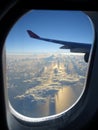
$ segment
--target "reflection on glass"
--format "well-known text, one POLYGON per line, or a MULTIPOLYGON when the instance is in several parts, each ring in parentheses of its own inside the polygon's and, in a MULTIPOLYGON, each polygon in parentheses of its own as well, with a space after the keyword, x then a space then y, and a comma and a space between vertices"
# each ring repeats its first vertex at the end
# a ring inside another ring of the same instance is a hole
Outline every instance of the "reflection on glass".
POLYGON ((87 70, 87 62, 85 62, 84 57, 85 53, 90 53, 91 44, 94 38, 94 34, 91 23, 86 15, 80 11, 51 11, 33 10, 25 15, 14 25, 7 38, 5 43, 6 49, 6 56, 7 62, 6 66, 7 72, 7 79, 8 97, 11 104, 14 109, 21 114, 30 117, 43 117, 57 114, 62 112, 70 108, 77 100, 79 98, 85 87, 84 84, 86 76, 87 70), (33 30, 45 38, 34 35, 31 39, 28 34, 26 30, 33 30), (62 46, 62 41, 66 41, 68 45, 65 49, 65 42, 62 46), (85 43, 87 44, 84 49, 82 45, 85 43), (71 53, 70 50, 73 52, 75 53, 71 53), (73 41, 74 43, 69 43, 73 41), (75 43, 78 43, 76 46, 75 43))

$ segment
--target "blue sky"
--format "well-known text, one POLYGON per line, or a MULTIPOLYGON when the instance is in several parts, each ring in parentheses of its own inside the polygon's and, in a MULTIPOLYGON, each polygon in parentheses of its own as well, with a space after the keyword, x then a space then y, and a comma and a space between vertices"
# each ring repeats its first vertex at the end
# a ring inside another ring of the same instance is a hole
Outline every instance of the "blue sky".
POLYGON ((60 40, 67 41, 81 42, 86 43, 90 43, 92 44, 94 38, 94 34, 90 21, 86 15, 83 12, 79 11, 63 11, 55 10, 57 11, 41 10, 31 10, 20 18, 14 25, 10 31, 7 37, 5 42, 6 48, 7 53, 31 53, 50 52, 64 51, 66 50, 61 50, 58 48, 62 46, 61 45, 48 42, 46 42, 34 39, 29 37, 26 30, 31 30, 37 34, 42 37, 60 40))

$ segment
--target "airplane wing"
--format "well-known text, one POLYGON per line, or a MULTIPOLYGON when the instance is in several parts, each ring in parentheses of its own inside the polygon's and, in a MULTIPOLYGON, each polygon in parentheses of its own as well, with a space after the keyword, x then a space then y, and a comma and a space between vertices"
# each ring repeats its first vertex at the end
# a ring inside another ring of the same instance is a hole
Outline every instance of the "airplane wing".
POLYGON ((53 42, 54 43, 64 45, 59 48, 62 49, 70 49, 71 52, 80 53, 85 53, 85 54, 84 58, 87 63, 88 61, 88 59, 91 47, 91 44, 86 43, 72 42, 68 41, 64 41, 52 39, 44 38, 39 36, 30 30, 27 30, 28 33, 30 37, 38 40, 41 40, 49 42, 53 42))

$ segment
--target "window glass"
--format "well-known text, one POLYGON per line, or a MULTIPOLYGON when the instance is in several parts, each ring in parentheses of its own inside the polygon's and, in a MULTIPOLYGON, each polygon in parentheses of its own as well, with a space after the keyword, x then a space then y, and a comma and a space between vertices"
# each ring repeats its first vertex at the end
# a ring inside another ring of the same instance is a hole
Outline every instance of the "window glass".
POLYGON ((18 113, 27 117, 37 118, 60 114, 61 113, 66 111, 72 107, 79 100, 83 93, 85 89, 85 83, 87 72, 89 60, 89 56, 90 52, 94 39, 94 30, 91 21, 87 15, 80 11, 67 11, 37 10, 32 10, 20 18, 15 24, 10 31, 7 37, 5 42, 6 56, 6 78, 8 93, 8 99, 12 108, 18 113))

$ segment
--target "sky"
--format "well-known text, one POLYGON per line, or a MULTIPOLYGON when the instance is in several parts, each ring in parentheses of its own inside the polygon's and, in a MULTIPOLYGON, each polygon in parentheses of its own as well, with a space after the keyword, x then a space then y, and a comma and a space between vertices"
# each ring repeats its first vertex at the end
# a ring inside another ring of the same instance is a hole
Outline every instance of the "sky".
POLYGON ((42 37, 47 38, 65 41, 81 42, 84 43, 92 44, 94 39, 94 32, 92 24, 87 15, 80 11, 67 11, 61 10, 63 11, 57 10, 31 10, 20 18, 14 25, 10 31, 7 37, 5 42, 6 50, 7 53, 17 53, 15 54, 22 53, 34 53, 59 52, 63 51, 67 52, 66 50, 58 49, 63 45, 37 40, 29 37, 27 30, 31 30, 32 31, 38 35, 42 37))

